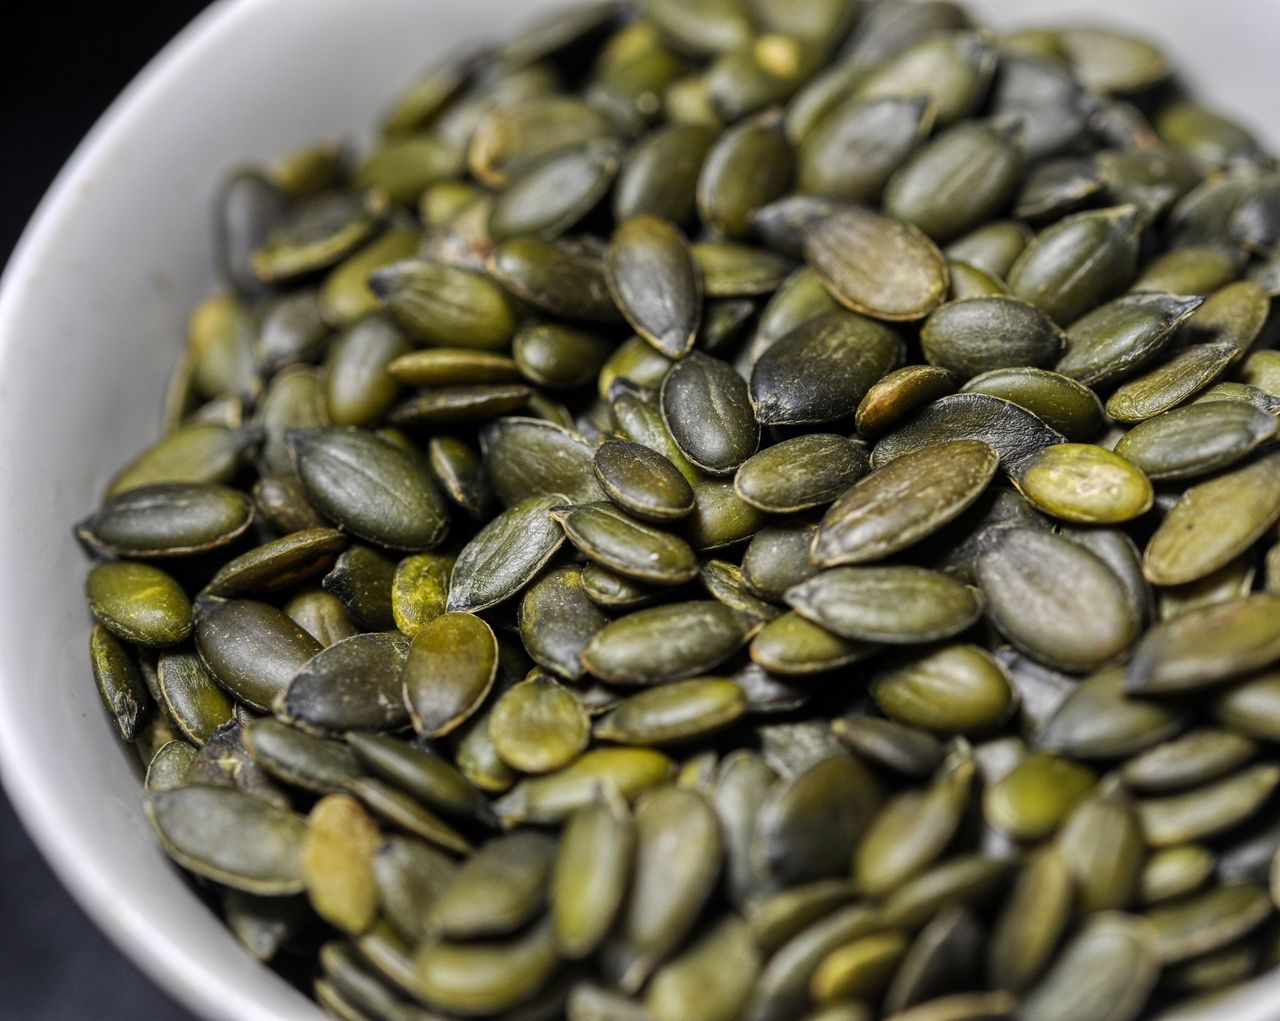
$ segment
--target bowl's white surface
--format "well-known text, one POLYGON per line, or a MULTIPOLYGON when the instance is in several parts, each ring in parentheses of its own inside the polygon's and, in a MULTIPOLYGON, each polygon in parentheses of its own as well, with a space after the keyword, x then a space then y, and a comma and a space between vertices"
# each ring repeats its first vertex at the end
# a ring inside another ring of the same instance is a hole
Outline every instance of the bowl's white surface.
MULTIPOLYGON (((351 134, 370 122, 388 95, 423 66, 467 39, 503 35, 555 0, 222 0, 191 25, 125 92, 86 140, 48 193, 5 273, 0 291, 0 775, 22 818, 64 882, 98 924, 166 989, 209 1021, 318 1021, 317 1008, 246 956, 161 857, 140 812, 138 768, 118 745, 98 703, 86 662, 88 621, 80 595, 85 562, 69 535, 73 522, 91 508, 111 470, 156 434, 161 387, 181 345, 186 309, 214 285, 209 240, 209 201, 225 169, 239 161, 270 156, 311 139, 351 134)), ((1272 101, 1280 82, 1274 51, 1280 40, 1280 3, 1268 0, 975 0, 971 6, 1004 25, 1045 14, 1146 25, 1198 79, 1213 82, 1211 96, 1277 141, 1280 137, 1280 108, 1272 101)), ((1272 976, 1214 1015, 1226 1021, 1266 1021, 1280 1016, 1280 976, 1272 976)))

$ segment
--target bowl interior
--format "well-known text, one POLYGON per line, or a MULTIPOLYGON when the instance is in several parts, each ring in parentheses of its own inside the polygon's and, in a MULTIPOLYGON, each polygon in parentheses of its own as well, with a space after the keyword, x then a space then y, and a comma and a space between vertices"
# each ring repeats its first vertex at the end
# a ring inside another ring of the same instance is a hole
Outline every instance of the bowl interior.
MULTIPOLYGON (((458 50, 464 41, 505 34, 556 0, 223 0, 194 23, 116 102, 58 179, 6 271, 0 305, 0 770, 14 804, 64 881, 99 924, 173 994, 211 1021, 279 1021, 322 1017, 310 1003, 245 954, 160 855, 139 809, 139 772, 131 752, 120 748, 97 701, 85 658, 89 623, 82 601, 83 557, 71 539, 72 524, 91 509, 113 469, 156 435, 163 383, 181 348, 187 309, 215 285, 209 236, 211 198, 225 170, 241 161, 272 156, 318 137, 346 136, 368 126, 389 95, 437 56, 458 50)), ((1003 24, 1052 13, 1147 26, 1198 79, 1213 82, 1211 95, 1274 138, 1280 138, 1280 108, 1266 102, 1280 79, 1269 52, 1280 26, 1273 0, 1128 0, 1121 12, 1101 0, 1020 0, 1014 16, 1005 0, 974 0, 971 7, 1003 24)), ((1227 1017, 1262 1020, 1270 988, 1257 984, 1227 1017)))

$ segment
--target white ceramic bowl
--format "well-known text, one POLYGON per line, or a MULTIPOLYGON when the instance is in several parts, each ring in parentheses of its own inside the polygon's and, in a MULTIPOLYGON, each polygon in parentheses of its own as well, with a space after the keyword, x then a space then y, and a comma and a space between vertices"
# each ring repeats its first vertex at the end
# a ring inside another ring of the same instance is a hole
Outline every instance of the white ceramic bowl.
MULTIPOLYGON (((505 34, 557 0, 222 0, 200 17, 144 71, 98 124, 50 189, 5 273, 0 298, 0 767, 6 789, 37 843, 79 902, 116 943, 177 999, 210 1021, 320 1021, 320 1011, 268 971, 251 961, 162 858, 139 809, 139 773, 131 754, 121 750, 98 703, 86 662, 88 622, 81 595, 84 561, 70 534, 73 522, 91 509, 112 469, 155 436, 163 382, 181 347, 186 310, 215 285, 209 236, 210 199, 224 170, 246 159, 269 157, 314 138, 348 135, 369 124, 388 96, 433 59, 473 39, 505 34)), ((1280 39, 1280 6, 1269 0, 974 0, 973 7, 999 23, 1063 14, 1147 27, 1197 79, 1213 82, 1209 95, 1280 141, 1280 109, 1272 101, 1280 81, 1274 54, 1280 39)), ((1220 1009, 1221 1021, 1263 1021, 1280 1016, 1280 975, 1273 975, 1220 1009)))

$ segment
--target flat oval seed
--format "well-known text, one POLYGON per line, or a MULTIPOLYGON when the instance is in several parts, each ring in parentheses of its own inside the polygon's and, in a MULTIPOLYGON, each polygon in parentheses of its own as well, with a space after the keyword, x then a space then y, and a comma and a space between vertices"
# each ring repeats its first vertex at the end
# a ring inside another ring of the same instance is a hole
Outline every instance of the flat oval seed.
POLYGON ((439 737, 451 732, 478 710, 493 685, 498 670, 498 644, 492 630, 486 622, 470 613, 448 612, 426 624, 413 639, 403 669, 404 700, 408 707, 414 728, 419 733, 429 737, 439 737))
POLYGON ((1080 383, 1058 373, 1042 369, 1024 367, 992 370, 971 378, 962 388, 963 392, 983 394, 1006 400, 1030 412, 1051 428, 1061 432, 1069 441, 1084 441, 1096 437, 1103 427, 1105 415, 1102 403, 1092 390, 1080 383))
POLYGON ((882 994, 909 945, 908 937, 900 932, 892 931, 863 937, 833 951, 825 957, 814 972, 810 985, 811 994, 818 1003, 831 1003, 849 999, 876 999, 882 994))
POLYGON ((285 722, 324 733, 354 730, 392 730, 402 728, 408 721, 408 711, 401 696, 402 678, 410 641, 398 632, 361 634, 338 642, 317 653, 291 680, 286 691, 277 697, 275 711, 285 722))
POLYGON ((392 548, 413 550, 433 547, 443 539, 448 527, 447 509, 439 493, 421 463, 402 450, 372 434, 351 428, 291 432, 288 436, 300 477, 309 497, 318 510, 358 537, 392 548))
POLYGON ((566 825, 554 859, 550 889, 551 914, 557 950, 570 961, 588 957, 601 944, 614 922, 625 898, 632 871, 636 836, 635 824, 627 804, 609 787, 601 796, 572 815, 566 825))
POLYGON ((1018 139, 1020 122, 976 121, 951 127, 909 157, 888 182, 883 198, 886 212, 916 226, 937 242, 949 241, 985 223, 1002 213, 1011 203, 1022 177, 1024 154, 1018 139))
POLYGON ((193 746, 182 740, 172 740, 162 746, 152 757, 147 766, 143 787, 145 791, 161 791, 174 789, 186 785, 185 777, 197 754, 197 750, 193 746))
POLYGON ((839 740, 859 755, 905 776, 916 778, 929 776, 943 761, 943 747, 939 741, 926 732, 890 720, 858 713, 854 713, 832 720, 832 731, 839 740))
POLYGON ((1116 445, 1115 451, 1139 467, 1154 481, 1171 481, 1209 474, 1237 462, 1276 435, 1277 418, 1243 401, 1223 400, 1177 408, 1144 421, 1127 432, 1116 445))
POLYGON ((789 779, 775 785, 762 802, 755 820, 750 855, 757 869, 783 886, 845 874, 856 843, 874 819, 883 797, 874 776, 854 757, 841 753, 823 759, 789 779))
POLYGON ((597 449, 594 461, 595 474, 607 496, 628 512, 644 519, 662 522, 682 518, 693 510, 694 494, 688 483, 671 462, 659 453, 645 446, 625 440, 608 440, 597 449))
POLYGON ((378 908, 378 893, 373 870, 373 859, 383 840, 376 824, 357 801, 345 794, 331 794, 318 801, 308 816, 301 847, 301 873, 311 905, 320 917, 343 932, 353 935, 365 931, 375 920, 378 908))
POLYGON ((493 251, 486 263, 487 272, 511 293, 551 316, 599 322, 610 322, 620 317, 607 285, 604 259, 593 249, 573 247, 564 241, 545 241, 529 235, 503 241, 493 251))
POLYGON ((494 705, 489 720, 489 730, 495 749, 506 764, 524 773, 547 773, 567 766, 585 749, 590 737, 591 726, 587 711, 574 693, 547 677, 536 675, 504 692, 494 705))
POLYGON ((1071 920, 1073 901, 1072 876, 1061 854, 1051 847, 1039 853, 1024 867, 994 925, 989 946, 987 970, 992 986, 1020 993, 1031 986, 1048 965, 1059 941, 1071 920))
POLYGON ((497 942, 427 942, 415 960, 415 990, 417 997, 438 1010, 471 1016, 490 1017, 501 1016, 533 999, 551 980, 559 964, 548 923, 541 923, 513 939, 497 942))
POLYGON ((597 206, 609 189, 618 170, 619 147, 611 141, 602 141, 565 149, 532 166, 499 195, 494 203, 489 220, 490 234, 496 241, 522 234, 535 234, 552 239, 570 229, 597 206))
POLYGON ((669 359, 683 358, 692 348, 702 316, 702 288, 700 275, 687 240, 677 227, 653 216, 641 215, 622 222, 614 233, 606 266, 609 289, 619 309, 636 332, 669 359))
POLYGON ((513 335, 516 323, 509 300, 494 282, 469 269, 426 261, 406 260, 378 269, 369 278, 370 286, 391 318, 413 337, 424 343, 485 351, 502 351, 513 335))
POLYGON ((368 630, 391 630, 394 626, 394 615, 392 609, 392 586, 394 581, 395 563, 367 546, 350 546, 336 559, 332 570, 321 580, 323 589, 337 598, 355 623, 368 630))
POLYGON ((935 366, 909 365, 889 373, 867 391, 857 408, 855 420, 859 434, 874 439, 888 431, 906 417, 935 400, 953 392, 958 381, 952 372, 935 366))
POLYGON ((232 543, 248 529, 254 518, 254 504, 244 493, 223 486, 191 483, 171 483, 135 488, 110 498, 96 514, 78 529, 79 534, 97 547, 116 556, 135 557, 159 557, 186 556, 211 551, 232 543))
POLYGON ((938 993, 974 979, 979 971, 978 953, 984 934, 973 913, 965 908, 957 906, 940 910, 911 943, 894 975, 885 996, 884 1007, 887 1012, 897 1011, 913 1004, 928 1002, 938 993))
POLYGON ((805 240, 805 258, 831 293, 845 307, 877 319, 893 321, 910 321, 924 318, 945 300, 950 284, 949 265, 933 243, 915 226, 862 208, 851 207, 814 223, 805 240))
POLYGON ((305 823, 301 816, 228 788, 189 786, 163 791, 150 791, 144 802, 145 813, 167 854, 185 868, 203 877, 244 892, 262 896, 288 896, 302 892, 301 852, 305 823))
POLYGON ((695 466, 713 475, 730 475, 759 448, 760 426, 756 421, 745 380, 729 364, 696 351, 672 367, 663 382, 660 397, 663 420, 680 450, 695 466))
POLYGON ((789 611, 766 623, 752 640, 750 650, 752 660, 767 671, 785 676, 804 676, 827 671, 865 659, 875 651, 875 646, 846 639, 834 634, 804 618, 794 611, 789 611))
POLYGON ((1154 931, 1138 918, 1120 914, 1104 914, 1091 919, 1067 945, 1047 974, 1031 991, 1022 1005, 1019 1016, 1031 1021, 1077 1021, 1085 1017, 1099 1021, 1132 1021, 1140 1015, 1158 979, 1160 966, 1154 931))
POLYGON ((1122 457, 1095 445, 1071 443, 1046 447, 1025 462, 1015 480, 1018 489, 1038 509, 1059 519, 1082 524, 1119 524, 1145 514, 1152 506, 1154 493, 1151 483, 1140 470, 1122 457))
POLYGON ((521 373, 526 379, 546 387, 571 388, 587 385, 594 380, 613 350, 612 343, 595 333, 562 324, 535 323, 522 326, 513 343, 513 353, 521 373))
POLYGON ((192 630, 192 606, 181 586, 168 574, 157 568, 144 564, 119 561, 98 564, 90 572, 86 581, 86 594, 90 610, 101 624, 119 638, 147 647, 161 647, 175 644, 186 638, 192 630))
POLYGON ((1027 757, 996 783, 987 788, 983 796, 984 817, 994 827, 1016 840, 1035 841, 1053 834, 1079 800, 1093 787, 1096 778, 1092 771, 1069 760, 1046 754, 1034 754, 1027 757))
POLYGON ((750 398, 757 418, 763 425, 792 425, 833 421, 851 416, 871 387, 903 361, 903 342, 889 329, 864 317, 841 311, 820 316, 801 324, 770 347, 756 361, 751 371, 750 398))
POLYGON ((582 676, 581 655, 592 635, 608 622, 607 616, 591 601, 583 582, 583 572, 576 568, 565 568, 549 573, 529 588, 521 604, 519 619, 521 639, 529 655, 542 667, 552 673, 572 680, 582 676))
POLYGON ((1008 400, 979 393, 960 393, 941 398, 929 405, 901 427, 882 438, 872 450, 872 467, 876 468, 907 453, 944 440, 981 440, 996 450, 1006 471, 1015 475, 1029 458, 1045 447, 1065 441, 1065 437, 1032 413, 1008 400))
POLYGON ((1275 741, 1280 733, 1280 674, 1270 671, 1234 686, 1213 700, 1211 708, 1213 715, 1224 725, 1235 731, 1266 741, 1275 741))
POLYGON ((963 380, 994 369, 1025 366, 1044 367, 1056 362, 1066 344, 1066 337, 1047 314, 1036 306, 1012 297, 982 297, 947 303, 934 311, 921 328, 921 341, 925 357, 931 364, 950 370, 963 380))
POLYGON ((1108 668, 1084 680, 1067 697, 1041 728, 1037 739, 1041 747, 1075 757, 1119 758, 1139 752, 1177 734, 1187 725, 1187 714, 1176 706, 1126 695, 1124 688, 1125 675, 1123 668, 1108 668))
POLYGON ((149 701, 147 689, 135 658, 124 644, 102 625, 93 626, 90 637, 90 661, 100 696, 122 739, 128 742, 132 742, 138 731, 140 719, 149 701))
POLYGON ((1154 908, 1147 912, 1145 918, 1156 932, 1156 949, 1162 963, 1166 966, 1214 952, 1238 940, 1263 923, 1275 910, 1266 891, 1263 887, 1242 884, 1219 887, 1178 903, 1154 908))
POLYGON ((492 821, 492 816, 484 798, 457 769, 444 758, 418 746, 386 735, 352 731, 345 736, 356 757, 373 773, 394 784, 426 804, 457 817, 492 821))
POLYGON ((614 191, 613 202, 615 220, 619 222, 641 215, 660 217, 675 223, 688 223, 695 211, 697 179, 707 153, 716 139, 716 132, 705 125, 672 123, 657 129, 641 140, 628 156, 619 174, 614 191))
POLYGON ((647 748, 601 748, 588 751, 569 766, 554 773, 522 780, 493 805, 505 825, 512 826, 527 822, 535 825, 559 823, 597 798, 602 787, 613 787, 624 799, 631 799, 642 791, 667 781, 675 770, 675 764, 663 753, 647 748))
POLYGON ((1238 349, 1231 343, 1194 344, 1175 354, 1164 363, 1119 387, 1107 401, 1107 414, 1118 422, 1135 423, 1143 421, 1175 407, 1213 383, 1239 355, 1238 349))
POLYGON ((1206 686, 1262 668, 1280 658, 1280 595, 1260 594, 1191 610, 1152 628, 1138 645, 1125 676, 1125 690, 1140 693, 1166 693, 1206 686))
POLYGON ((1151 904, 1178 899, 1200 888, 1215 871, 1216 856, 1205 847, 1195 844, 1187 844, 1155 851, 1148 858, 1141 877, 1140 889, 1142 903, 1151 904))
POLYGON ((698 678, 664 684, 624 699, 595 723, 594 736, 601 740, 633 745, 663 745, 680 743, 707 736, 732 724, 747 712, 747 698, 740 686, 727 678, 698 678))
POLYGON ((1139 818, 1148 846, 1167 847, 1198 840, 1234 827, 1254 815, 1265 803, 1280 781, 1280 767, 1273 765, 1255 765, 1223 779, 1202 786, 1188 792, 1143 800, 1137 804, 1139 818))
POLYGON ((1139 623, 1121 581, 1102 560, 1084 548, 1050 533, 1027 528, 1006 529, 997 544, 978 558, 977 575, 992 621, 1023 652, 1047 665, 1073 671, 1092 670, 1120 656, 1137 637, 1139 623))
POLYGON ((624 577, 651 584, 678 585, 692 580, 698 574, 698 560, 693 550, 682 538, 632 519, 608 502, 558 509, 552 512, 552 519, 560 525, 569 541, 591 560, 624 577))
POLYGON ((760 953, 753 941, 747 924, 737 917, 729 915, 656 973, 650 983, 646 995, 646 1006, 655 1021, 733 1021, 748 997, 762 963, 760 953))
POLYGON ((343 790, 347 781, 360 775, 362 771, 354 753, 342 743, 314 737, 269 717, 264 717, 252 721, 244 728, 242 738, 245 748, 262 769, 284 783, 321 794, 335 793, 343 790))
POLYGON ((583 652, 583 663, 591 673, 612 684, 652 684, 709 672, 727 659, 747 641, 752 629, 747 617, 716 601, 696 601, 666 605, 637 611, 608 624, 594 635, 583 652))
POLYGON ((716 885, 724 850, 719 822, 706 796, 694 790, 666 785, 649 792, 638 804, 635 815, 636 833, 635 861, 630 893, 619 920, 621 978, 619 984, 624 991, 636 991, 662 960, 691 932, 700 911, 716 885))
POLYGON ((1123 289, 1135 273, 1139 249, 1138 207, 1126 205, 1068 216, 1039 234, 1017 259, 1008 274, 1008 282, 1013 295, 1041 308, 1059 325, 1071 323, 1123 289))
POLYGON ((268 604, 247 600, 219 600, 202 603, 196 619, 195 640, 202 659, 217 680, 238 699, 253 708, 270 713, 277 697, 285 691, 296 673, 323 648, 319 642, 283 613, 268 604))
POLYGON ((225 563, 204 588, 206 594, 227 598, 263 594, 290 587, 328 569, 337 555, 346 547, 346 541, 340 532, 325 527, 295 532, 257 547, 225 563))
POLYGON ((566 539, 564 531, 551 514, 552 509, 566 502, 561 494, 530 497, 514 505, 491 521, 460 551, 451 576, 447 604, 449 611, 481 611, 502 602, 522 590, 554 555, 566 539))
POLYGON ((1148 544, 1143 559, 1144 572, 1149 580, 1158 585, 1177 585, 1199 580, 1222 568, 1254 545, 1280 518, 1280 453, 1270 453, 1243 467, 1188 489, 1166 516, 1148 544))
MULTIPOLYGON (((858 82, 853 94, 867 99, 885 96, 927 96, 937 108, 937 118, 940 125, 950 124, 966 115, 981 99, 989 82, 995 62, 995 55, 989 42, 971 31, 950 31, 956 28, 967 28, 967 18, 962 14, 956 19, 932 24, 922 18, 925 27, 912 26, 903 37, 892 35, 892 28, 887 33, 891 39, 882 51, 871 45, 865 58, 872 61, 866 74, 858 82)), ((936 11, 925 11, 924 16, 936 15, 936 11)))
POLYGON ((852 640, 905 644, 936 641, 958 634, 973 624, 982 613, 982 600, 976 590, 939 572, 917 567, 895 565, 878 567, 842 567, 826 570, 785 592, 786 602, 804 617, 841 636, 852 640))
POLYGON ((826 504, 865 473, 868 461, 866 447, 838 435, 817 433, 785 440, 754 455, 741 465, 734 478, 734 489, 744 501, 768 513, 793 513, 826 504))
POLYGON ((1058 846, 1075 879, 1077 909, 1083 913, 1123 908, 1133 902, 1140 887, 1142 870, 1147 852, 1135 807, 1124 794, 1113 788, 1091 797, 1079 805, 1067 820, 1059 835, 1058 846))
POLYGON ((808 194, 830 196, 854 202, 873 199, 933 125, 934 110, 924 96, 908 97, 892 97, 876 100, 847 99, 830 109, 804 134, 797 151, 797 183, 799 190, 808 194))
POLYGON ((1068 349, 1055 367, 1056 371, 1089 386, 1099 386, 1115 382, 1128 376, 1155 357, 1171 340, 1178 327, 1187 322, 1202 302, 1201 298, 1172 295, 1155 292, 1127 295, 1101 306, 1072 324, 1067 333, 1068 349))
POLYGON ((912 726, 944 733, 972 733, 990 730, 1006 718, 1013 707, 1014 695, 1007 674, 1000 664, 984 650, 971 645, 945 645, 878 674, 871 683, 870 692, 880 709, 893 720, 912 726))
POLYGON ((445 612, 449 580, 455 562, 452 556, 445 554, 426 553, 405 557, 396 567, 393 578, 391 597, 393 617, 397 628, 411 639, 426 623, 445 612))
POLYGON ((198 747, 203 745, 218 728, 232 719, 233 705, 224 690, 216 684, 213 678, 195 653, 166 652, 160 656, 157 671, 161 706, 182 736, 198 747))
POLYGON ((505 417, 485 428, 482 434, 485 467, 501 503, 510 506, 534 496, 562 494, 571 502, 588 502, 601 499, 601 492, 592 471, 594 448, 579 435, 556 423, 529 418, 505 417))
POLYGON ((1127 786, 1134 790, 1153 793, 1167 792, 1195 786, 1212 780, 1245 764, 1256 752, 1256 744, 1249 737, 1229 731, 1206 728, 1192 732, 1148 750, 1125 763, 1120 772, 1127 786))
POLYGON ((161 484, 194 483, 226 483, 232 480, 246 455, 261 443, 262 431, 255 428, 230 429, 221 425, 192 423, 170 433, 145 450, 113 477, 105 496, 110 498, 139 487, 161 484))
POLYGON ((548 835, 530 829, 496 837, 464 862, 430 908, 432 919, 439 933, 447 939, 467 940, 508 935, 532 919, 544 907, 556 842, 548 835))
POLYGON ((939 857, 954 837, 968 804, 974 766, 971 757, 954 756, 926 789, 908 791, 894 797, 877 816, 862 839, 853 857, 853 876, 858 889, 869 896, 883 897, 923 872, 939 857))
POLYGON ((743 237, 749 228, 751 213, 786 192, 792 178, 794 156, 775 115, 768 113, 737 124, 723 133, 711 148, 700 172, 697 187, 697 207, 701 219, 716 235, 731 238, 743 237))
POLYGON ((976 501, 993 478, 999 463, 997 452, 982 441, 964 440, 934 444, 905 454, 858 481, 837 500, 823 518, 809 553, 819 566, 867 563, 899 552, 952 521, 976 501))
POLYGON ((436 386, 512 382, 518 380, 519 372, 513 360, 506 355, 462 348, 441 348, 410 351, 395 358, 386 367, 388 372, 402 383, 414 386, 436 386))

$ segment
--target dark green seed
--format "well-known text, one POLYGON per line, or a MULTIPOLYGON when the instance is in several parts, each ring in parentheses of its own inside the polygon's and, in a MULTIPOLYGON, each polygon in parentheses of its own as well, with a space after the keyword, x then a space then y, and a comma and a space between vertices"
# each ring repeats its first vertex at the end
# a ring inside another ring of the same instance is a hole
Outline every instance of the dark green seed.
POLYGON ((614 232, 607 264, 608 283, 615 302, 632 327, 662 354, 673 359, 682 358, 692 348, 702 315, 702 285, 700 275, 687 240, 676 225, 645 214, 625 221, 614 232))
POLYGON ((90 609, 99 622, 117 637, 140 645, 153 647, 173 645, 187 637, 192 629, 192 606, 184 591, 170 575, 150 565, 121 561, 99 564, 92 569, 86 582, 86 594, 90 609))
POLYGON ((768 513, 792 513, 824 505, 840 494, 866 471, 868 458, 865 446, 834 434, 810 434, 783 441, 752 456, 739 467, 734 479, 735 492, 746 502, 768 513))
POLYGON ((925 357, 932 364, 950 370, 964 380, 995 369, 1026 366, 1045 367, 1057 361, 1066 344, 1066 336, 1044 312, 1034 305, 1011 297, 988 297, 948 303, 932 313, 921 328, 921 341, 925 357))
POLYGON ((786 592, 786 600, 799 614, 843 637, 861 641, 907 644, 936 641, 958 634, 973 624, 983 610, 978 591, 936 571, 910 566, 885 566, 881 567, 837 567, 822 572, 786 592))
POLYGON ((200 605, 195 628, 196 645, 205 664, 220 683, 240 700, 254 708, 269 712, 295 675, 322 647, 320 643, 283 613, 268 604, 247 600, 210 599, 200 605))
POLYGON ((158 557, 187 556, 211 551, 232 543, 250 527, 254 516, 254 505, 243 493, 220 485, 171 483, 131 489, 108 500, 94 517, 77 529, 81 537, 110 554, 129 557, 158 557))

